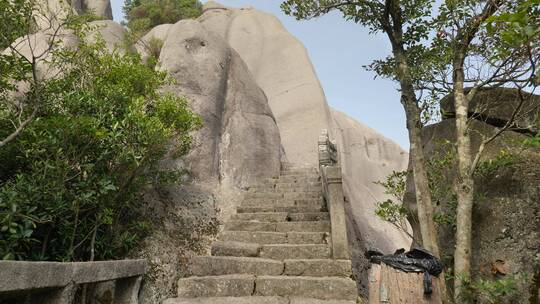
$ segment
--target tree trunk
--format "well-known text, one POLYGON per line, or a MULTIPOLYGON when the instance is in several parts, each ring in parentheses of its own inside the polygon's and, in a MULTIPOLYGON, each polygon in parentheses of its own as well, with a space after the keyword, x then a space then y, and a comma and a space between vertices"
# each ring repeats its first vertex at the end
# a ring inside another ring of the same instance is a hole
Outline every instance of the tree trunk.
POLYGON ((472 211, 473 205, 474 183, 471 172, 472 158, 470 138, 468 134, 468 120, 469 98, 465 95, 464 88, 464 74, 463 65, 465 56, 461 53, 456 55, 454 62, 454 100, 456 112, 456 128, 457 156, 458 168, 455 183, 455 188, 457 199, 456 246, 454 256, 454 273, 455 277, 454 286, 454 296, 457 302, 463 290, 464 279, 470 278, 471 241, 472 235, 472 211))
MULTIPOLYGON (((408 64, 402 47, 393 44, 393 53, 397 62, 397 74, 400 82, 401 92, 401 102, 405 110, 406 115, 407 127, 409 133, 410 149, 413 171, 413 180, 415 187, 415 191, 417 206, 417 212, 421 236, 421 242, 424 248, 428 250, 437 257, 441 258, 440 252, 437 239, 438 239, 433 216, 433 207, 431 195, 425 163, 425 158, 421 135, 422 128, 421 117, 421 113, 409 72, 408 64)), ((446 288, 445 272, 443 271, 437 280, 439 282, 441 299, 443 303, 450 303, 451 299, 446 288)))
POLYGON ((425 167, 425 159, 421 136, 422 124, 420 118, 420 109, 418 105, 414 88, 410 80, 408 65, 403 53, 398 50, 394 50, 394 55, 398 63, 397 67, 400 80, 401 92, 401 102, 405 110, 407 127, 409 135, 410 147, 410 151, 412 163, 419 222, 423 247, 433 253, 435 256, 440 257, 440 252, 437 241, 437 236, 433 216, 433 209, 426 168, 425 167))
POLYGON ((409 134, 411 156, 417 205, 418 213, 418 217, 423 247, 432 252, 435 256, 440 257, 440 251, 437 242, 437 238, 436 231, 433 219, 433 209, 431 197, 425 165, 425 160, 423 148, 421 140, 421 125, 419 119, 419 111, 415 105, 411 105, 410 102, 402 102, 407 114, 407 126, 409 134))

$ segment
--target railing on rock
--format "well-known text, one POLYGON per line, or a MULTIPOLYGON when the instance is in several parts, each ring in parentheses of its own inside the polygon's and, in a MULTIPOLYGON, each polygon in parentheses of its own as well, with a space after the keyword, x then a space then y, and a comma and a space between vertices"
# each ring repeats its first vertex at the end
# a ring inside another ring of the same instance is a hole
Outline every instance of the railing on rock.
POLYGON ((73 304, 75 300, 78 287, 87 284, 99 284, 114 281, 114 289, 110 292, 112 303, 119 304, 133 304, 138 303, 138 294, 143 276, 146 272, 147 264, 146 260, 120 260, 116 261, 88 262, 63 263, 59 262, 38 262, 0 261, 0 303, 29 303, 52 304, 73 304))
POLYGON ((334 259, 349 259, 348 241, 347 237, 346 222, 344 203, 344 198, 342 184, 342 176, 336 143, 330 140, 327 130, 323 130, 318 142, 319 164, 323 190, 323 194, 328 210, 330 214, 331 224, 332 254, 334 259))

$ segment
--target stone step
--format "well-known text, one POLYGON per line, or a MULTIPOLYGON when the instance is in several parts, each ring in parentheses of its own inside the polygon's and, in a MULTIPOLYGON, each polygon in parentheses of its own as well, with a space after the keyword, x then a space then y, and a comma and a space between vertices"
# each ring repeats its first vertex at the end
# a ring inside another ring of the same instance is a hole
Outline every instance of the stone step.
POLYGON ((248 189, 252 188, 257 189, 266 190, 271 189, 280 190, 289 189, 306 188, 310 188, 321 189, 322 185, 320 181, 308 181, 302 180, 300 181, 296 180, 292 182, 285 180, 274 179, 272 180, 267 180, 259 183, 255 185, 251 185, 248 189))
POLYGON ((261 192, 247 192, 246 194, 245 192, 244 199, 246 200, 255 198, 259 198, 271 200, 281 199, 285 197, 284 196, 283 193, 279 193, 261 192))
MULTIPOLYGON (((221 275, 242 274, 265 275, 282 275, 284 271, 284 262, 270 259, 243 257, 215 256, 198 256, 191 259, 189 265, 189 270, 192 276, 212 276, 221 275)), ((298 273, 304 264, 297 264, 290 269, 289 273, 298 273)))
POLYGON ((287 219, 288 213, 284 212, 278 212, 272 213, 266 212, 264 213, 244 213, 234 214, 231 218, 231 220, 236 221, 248 221, 269 222, 282 222, 287 221, 287 219))
POLYGON ((288 193, 302 193, 319 194, 323 193, 321 187, 315 187, 309 186, 307 187, 297 187, 281 188, 277 189, 268 187, 251 187, 248 189, 248 193, 268 193, 272 194, 277 193, 283 194, 288 193))
POLYGON ((245 257, 260 257, 261 245, 257 243, 232 242, 230 241, 216 241, 212 244, 211 251, 212 256, 222 256, 245 257))
POLYGON ((236 214, 232 216, 231 220, 236 221, 244 221, 267 222, 282 222, 291 221, 295 222, 300 221, 312 221, 329 220, 329 213, 327 212, 296 213, 278 212, 273 213, 269 212, 262 212, 258 213, 242 213, 236 214))
POLYGON ((294 192, 294 193, 298 192, 315 193, 322 193, 322 187, 320 186, 298 186, 296 187, 285 187, 275 188, 272 190, 276 192, 289 193, 294 192))
POLYGON ((310 298, 303 298, 271 297, 252 296, 248 297, 214 297, 192 298, 180 298, 168 299, 163 302, 163 304, 355 304, 355 301, 335 300, 322 300, 310 298))
POLYGON ((248 199, 257 198, 274 200, 287 199, 303 198, 320 197, 322 196, 322 191, 266 191, 268 192, 262 191, 256 192, 246 192, 243 199, 248 199))
POLYGON ((317 198, 322 199, 322 192, 286 192, 282 194, 282 195, 285 200, 292 199, 304 199, 317 198))
POLYGON ((305 167, 297 168, 291 167, 293 168, 285 168, 281 170, 281 174, 293 173, 298 172, 305 172, 309 173, 314 172, 318 173, 318 168, 314 167, 305 167))
POLYGON ((357 298, 357 290, 356 283, 349 278, 327 277, 305 277, 283 276, 260 276, 256 278, 255 287, 255 295, 264 296, 284 296, 307 297, 324 300, 344 300, 355 301, 357 298))
POLYGON ((230 297, 263 296, 300 297, 304 297, 325 300, 346 300, 353 301, 357 299, 356 283, 349 278, 329 277, 267 276, 241 275, 225 275, 221 276, 212 276, 183 278, 178 281, 178 297, 190 298, 209 297, 230 297))
POLYGON ((275 181, 276 184, 281 183, 296 183, 294 184, 311 183, 320 182, 320 177, 318 176, 314 177, 294 176, 281 176, 277 179, 269 179, 270 182, 275 181))
POLYGON ((311 189, 322 190, 322 186, 320 182, 315 182, 303 183, 297 184, 299 183, 284 183, 276 182, 278 183, 274 183, 272 187, 276 190, 280 190, 301 189, 311 189))
POLYGON ((329 244, 331 239, 329 233, 323 232, 267 232, 245 231, 223 231, 219 236, 219 240, 224 241, 231 241, 251 243, 270 244, 286 244, 284 243, 293 244, 329 244))
POLYGON ((347 260, 319 259, 291 259, 279 260, 262 258, 244 257, 216 256, 196 256, 191 259, 188 266, 189 272, 192 276, 215 276, 239 274, 266 275, 275 275, 325 277, 351 277, 352 273, 351 262, 347 260))
POLYGON ((331 257, 331 251, 329 245, 325 244, 264 244, 252 243, 232 242, 218 241, 213 243, 211 251, 213 256, 255 257, 259 257, 267 259, 281 260, 290 259, 325 259, 331 257))
POLYGON ((293 259, 322 259, 331 258, 331 250, 329 246, 324 244, 276 244, 272 245, 262 245, 260 252, 260 257, 265 258, 278 260, 293 259))
POLYGON ((241 206, 237 208, 237 213, 254 213, 277 212, 298 213, 325 212, 327 207, 323 204, 320 205, 296 206, 262 206, 264 207, 257 206, 241 206))
POLYGON ((317 173, 315 172, 308 173, 304 172, 293 172, 289 173, 283 173, 276 179, 319 179, 320 176, 318 172, 317 173))
POLYGON ((285 267, 283 275, 294 276, 331 277, 331 276, 344 277, 352 277, 352 266, 350 260, 319 259, 293 259, 291 260, 284 260, 285 267))
POLYGON ((303 206, 316 205, 320 205, 324 204, 324 199, 321 197, 317 198, 309 198, 287 199, 282 199, 278 200, 270 199, 258 198, 254 198, 244 199, 241 204, 242 207, 256 207, 267 206, 284 207, 303 206))
POLYGON ((237 297, 250 296, 254 293, 255 283, 255 275, 237 274, 234 275, 212 276, 192 277, 179 279, 178 284, 178 297, 196 298, 201 297, 237 297))
POLYGON ((329 220, 330 216, 328 212, 308 212, 304 213, 289 213, 286 220, 294 222, 301 221, 314 221, 329 220))
POLYGON ((293 222, 259 222, 237 221, 230 221, 225 224, 225 231, 258 231, 281 232, 330 232, 331 227, 329 221, 315 221, 293 222))

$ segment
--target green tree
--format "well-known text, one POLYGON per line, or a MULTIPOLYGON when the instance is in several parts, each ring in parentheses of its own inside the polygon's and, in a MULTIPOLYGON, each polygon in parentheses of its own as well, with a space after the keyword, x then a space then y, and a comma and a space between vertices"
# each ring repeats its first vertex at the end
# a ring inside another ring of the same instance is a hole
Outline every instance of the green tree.
POLYGON ((202 5, 199 0, 125 0, 124 11, 126 18, 128 27, 135 32, 145 32, 160 24, 175 23, 180 20, 184 19, 195 18, 202 14, 202 5))
MULTIPOLYGON (((36 88, 31 75, 27 77, 29 89, 22 100, 22 105, 31 98, 39 96, 33 109, 33 117, 21 132, 0 148, 0 258, 7 259, 75 261, 114 258, 120 257, 139 242, 151 226, 138 216, 141 192, 147 184, 171 177, 171 172, 162 173, 157 166, 167 152, 181 157, 189 150, 191 142, 190 132, 200 126, 202 120, 189 110, 186 99, 172 95, 160 93, 160 88, 171 81, 165 73, 158 72, 142 63, 139 57, 128 52, 108 51, 101 40, 91 44, 85 40, 86 29, 82 22, 70 29, 77 37, 79 42, 77 48, 56 47, 51 49, 48 66, 61 73, 40 79, 36 88)), ((0 112, 0 139, 13 134, 13 121, 20 113, 15 105, 21 106, 18 98, 6 93, 3 97, 0 112)), ((26 68, 26 58, 19 61, 26 68)), ((20 59, 17 53, 12 58, 20 59)))

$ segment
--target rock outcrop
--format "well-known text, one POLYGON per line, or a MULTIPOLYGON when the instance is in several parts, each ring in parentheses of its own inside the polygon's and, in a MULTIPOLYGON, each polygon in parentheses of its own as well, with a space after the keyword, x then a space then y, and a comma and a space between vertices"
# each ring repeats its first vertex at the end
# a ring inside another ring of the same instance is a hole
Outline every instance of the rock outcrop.
MULTIPOLYGON (((526 148, 521 144, 528 136, 519 132, 507 131, 487 146, 481 160, 481 165, 475 176, 476 192, 473 213, 472 267, 474 278, 494 279, 507 278, 517 281, 519 293, 513 298, 504 299, 503 303, 536 303, 530 299, 538 299, 540 276, 540 189, 538 182, 540 178, 540 150, 536 148, 526 148)), ((455 118, 447 118, 440 122, 426 127, 422 130, 422 137, 426 158, 436 166, 439 188, 436 211, 439 215, 438 231, 439 243, 443 252, 450 253, 444 258, 450 264, 455 242, 454 230, 455 200, 451 194, 456 165, 454 146, 455 140, 455 118)), ((472 151, 477 151, 481 140, 496 133, 498 127, 485 123, 512 115, 514 100, 499 108, 499 112, 488 111, 486 116, 478 120, 473 120, 469 126, 472 137, 472 151)), ((408 180, 405 202, 412 211, 416 209, 414 186, 411 176, 408 180)), ((480 100, 472 103, 487 105, 486 96, 508 97, 512 90, 502 92, 498 90, 494 92, 484 92, 480 100)), ((419 227, 412 225, 417 235, 419 227)), ((451 109, 449 105, 442 103, 444 108, 451 109)), ((540 96, 532 96, 537 101, 540 96)))
POLYGON ((199 22, 191 20, 177 22, 169 30, 159 58, 160 68, 170 73, 179 83, 169 87, 168 91, 189 98, 193 109, 203 117, 204 126, 195 136, 195 147, 185 160, 185 166, 195 180, 231 180, 235 186, 244 187, 254 182, 261 177, 270 177, 279 175, 281 155, 279 132, 265 95, 252 78, 251 74, 238 54, 222 39, 204 28, 199 22))
POLYGON ((329 108, 320 84, 305 48, 300 42, 287 31, 275 16, 251 8, 243 9, 234 9, 226 8, 211 1, 205 4, 204 13, 198 20, 208 29, 222 36, 240 55, 246 63, 258 84, 268 97, 268 101, 279 127, 283 145, 289 163, 316 165, 318 161, 316 141, 322 129, 330 129, 331 123, 329 108))
MULTIPOLYGON (((469 116, 474 116, 476 119, 497 127, 502 127, 509 121, 513 120, 514 131, 518 131, 522 133, 534 133, 538 132, 537 120, 540 115, 540 96, 523 92, 519 93, 519 90, 507 88, 496 88, 494 89, 486 89, 478 91, 471 102, 469 116)), ((441 100, 441 109, 444 118, 451 118, 455 117, 455 111, 452 93, 441 100)))

